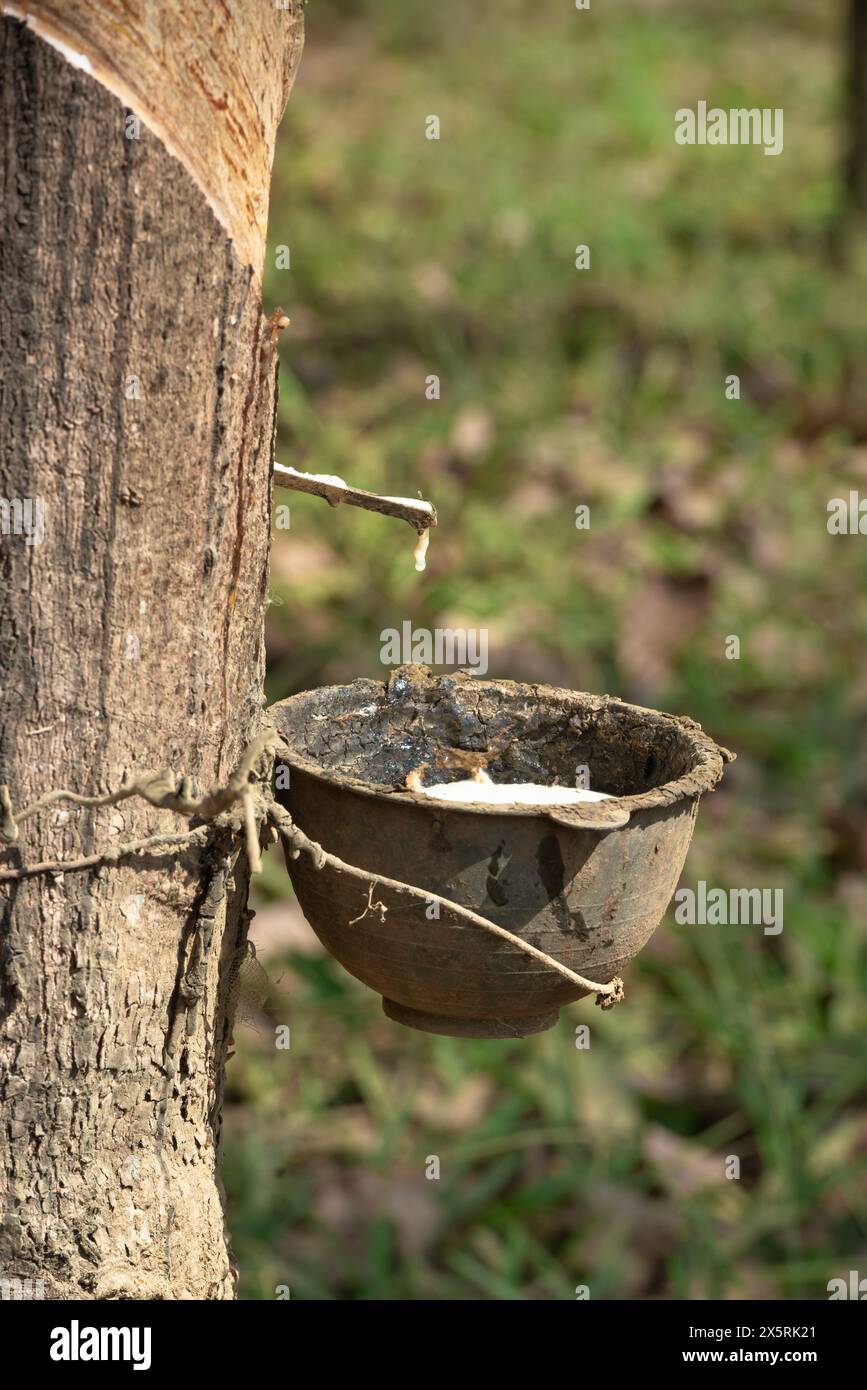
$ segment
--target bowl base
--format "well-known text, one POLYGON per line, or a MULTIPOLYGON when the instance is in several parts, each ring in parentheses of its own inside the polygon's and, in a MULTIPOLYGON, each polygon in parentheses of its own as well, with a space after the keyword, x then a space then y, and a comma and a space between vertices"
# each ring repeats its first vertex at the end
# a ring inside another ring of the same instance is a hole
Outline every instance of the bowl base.
POLYGON ((405 1026, 421 1031, 455 1037, 497 1039, 523 1037, 543 1032, 555 1025, 559 1017, 559 1009, 533 1016, 509 1019, 464 1019, 430 1014, 410 1008, 387 998, 382 998, 383 1011, 388 1018, 405 1026))

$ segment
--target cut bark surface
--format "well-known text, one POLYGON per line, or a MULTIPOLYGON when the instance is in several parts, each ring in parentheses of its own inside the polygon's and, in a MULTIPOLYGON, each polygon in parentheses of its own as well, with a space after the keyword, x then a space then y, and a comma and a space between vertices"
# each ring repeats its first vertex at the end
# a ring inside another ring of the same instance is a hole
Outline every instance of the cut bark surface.
POLYGON ((6 0, 1 11, 25 21, 32 31, 58 48, 73 65, 79 64, 139 116, 168 152, 176 156, 201 189, 243 264, 249 264, 259 280, 266 237, 271 164, 276 130, 295 78, 303 43, 303 10, 300 0, 146 0, 28 0, 20 5, 6 0))

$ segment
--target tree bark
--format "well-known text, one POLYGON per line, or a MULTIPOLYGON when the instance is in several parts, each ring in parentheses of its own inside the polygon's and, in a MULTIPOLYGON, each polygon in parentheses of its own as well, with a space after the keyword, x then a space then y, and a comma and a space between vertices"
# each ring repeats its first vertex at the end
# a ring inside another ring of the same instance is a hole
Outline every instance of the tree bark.
MULTIPOLYGON (((273 138, 302 47, 300 1, 162 0, 143 7, 121 0, 27 1, 27 27, 6 4, 0 24, 0 420, 0 584, 0 775, 17 809, 56 786, 87 794, 117 786, 124 771, 170 766, 206 786, 226 780, 261 719, 276 358, 261 315, 260 280, 273 138)), ((46 1298, 228 1298, 235 1292, 218 1175, 222 1081, 237 965, 246 950, 248 868, 240 843, 224 836, 205 850, 157 854, 86 872, 39 876, 0 886, 0 1170, 3 1182, 0 1279, 43 1280, 46 1298)), ((77 857, 182 824, 168 812, 129 800, 112 809, 49 808, 22 825, 20 838, 0 855, 3 865, 77 857)))

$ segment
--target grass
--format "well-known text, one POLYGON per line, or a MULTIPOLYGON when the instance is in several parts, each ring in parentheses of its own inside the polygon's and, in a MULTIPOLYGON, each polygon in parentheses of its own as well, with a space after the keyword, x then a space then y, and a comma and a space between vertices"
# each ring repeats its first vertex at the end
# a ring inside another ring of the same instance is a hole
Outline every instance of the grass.
MULTIPOLYGON (((581 1284, 596 1298, 825 1298, 827 1281, 867 1262, 867 1061, 863 1033, 867 773, 865 540, 827 534, 826 503, 867 481, 863 245, 839 241, 840 39, 832 10, 808 4, 640 3, 579 14, 566 3, 444 0, 312 0, 305 58, 283 129, 274 178, 265 307, 282 302, 293 320, 282 349, 278 456, 388 492, 432 497, 441 515, 423 580, 413 572, 406 528, 292 493, 292 531, 275 533, 269 634, 270 696, 360 675, 382 677, 379 632, 399 625, 488 627, 492 674, 603 691, 691 715, 739 755, 723 789, 704 802, 683 883, 784 888, 785 929, 775 938, 754 927, 679 927, 671 913, 627 976, 628 1004, 608 1015, 578 1004, 546 1035, 516 1043, 465 1042, 413 1034, 383 1019, 378 1000, 307 942, 270 951, 274 1011, 292 1025, 291 1050, 275 1050, 265 1022, 239 1032, 226 1113, 226 1182, 242 1297, 344 1299, 572 1299, 581 1284), (675 146, 672 113, 698 101, 785 108, 785 153, 675 146), (591 270, 574 269, 576 245, 591 246, 591 270), (291 271, 276 270, 275 247, 291 246, 291 271), (440 141, 423 138, 428 115, 441 117, 440 141), (441 377, 441 399, 425 400, 425 377, 441 377), (575 1048, 575 1027, 590 1023, 591 1048, 575 1048), (590 506, 590 530, 575 530, 576 505, 590 506), (740 400, 724 397, 729 374, 740 376, 740 400), (740 637, 740 659, 725 659, 728 636, 740 637), (728 1156, 740 1159, 740 1178, 725 1177, 728 1156)), ((288 916, 286 874, 270 863, 261 896, 262 921, 288 916)))

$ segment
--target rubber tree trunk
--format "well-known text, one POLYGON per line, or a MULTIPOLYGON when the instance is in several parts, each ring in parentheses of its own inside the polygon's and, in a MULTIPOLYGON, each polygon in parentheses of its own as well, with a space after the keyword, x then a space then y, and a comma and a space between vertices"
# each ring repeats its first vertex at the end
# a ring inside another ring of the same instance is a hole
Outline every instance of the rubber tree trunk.
MULTIPOLYGON (((117 786, 124 772, 169 766, 206 786, 225 781, 261 718, 275 372, 273 345, 263 322, 260 287, 273 142, 302 47, 300 0, 268 0, 27 0, 25 23, 7 3, 0 21, 0 431, 0 776, 17 808, 57 786, 87 794, 117 786)), ((248 870, 243 851, 226 839, 206 851, 152 855, 95 871, 33 877, 0 886, 0 1170, 3 1176, 0 1279, 39 1280, 52 1298, 228 1298, 235 1292, 219 1182, 221 1089, 237 963, 246 948, 248 870)), ((22 825, 20 839, 0 853, 3 866, 76 857, 183 824, 167 812, 130 800, 109 811, 52 807, 22 825)))

